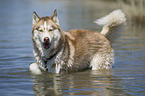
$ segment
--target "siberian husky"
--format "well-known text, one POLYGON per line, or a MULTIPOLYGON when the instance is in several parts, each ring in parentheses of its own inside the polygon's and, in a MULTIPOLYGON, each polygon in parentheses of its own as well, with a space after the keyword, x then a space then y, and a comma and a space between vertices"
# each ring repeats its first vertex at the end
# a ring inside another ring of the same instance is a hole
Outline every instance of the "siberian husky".
POLYGON ((114 52, 111 46, 110 42, 107 37, 109 35, 110 29, 117 27, 121 25, 125 22, 126 22, 125 14, 119 9, 112 12, 108 15, 97 20, 94 22, 96 23, 103 26, 103 28, 101 32, 97 32, 88 30, 79 29, 75 29, 68 31, 62 31, 61 26, 60 28, 59 21, 57 15, 57 11, 55 10, 52 16, 41 17, 41 18, 38 16, 36 12, 33 12, 33 22, 32 39, 34 47, 33 52, 34 58, 36 61, 36 63, 32 63, 30 66, 30 70, 34 73, 41 73, 42 70, 54 73, 64 73, 80 71, 89 68, 93 70, 104 69, 108 69, 112 68, 112 64, 114 63, 114 52))

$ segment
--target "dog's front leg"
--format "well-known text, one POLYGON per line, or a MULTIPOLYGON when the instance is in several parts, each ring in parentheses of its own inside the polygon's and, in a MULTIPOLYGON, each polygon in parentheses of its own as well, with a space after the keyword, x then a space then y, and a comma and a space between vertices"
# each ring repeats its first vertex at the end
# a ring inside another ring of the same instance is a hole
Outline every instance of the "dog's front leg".
POLYGON ((41 74, 41 72, 40 67, 42 66, 38 66, 42 64, 42 61, 38 54, 36 50, 34 48, 33 52, 34 58, 36 61, 36 62, 30 64, 30 71, 34 74, 41 74))

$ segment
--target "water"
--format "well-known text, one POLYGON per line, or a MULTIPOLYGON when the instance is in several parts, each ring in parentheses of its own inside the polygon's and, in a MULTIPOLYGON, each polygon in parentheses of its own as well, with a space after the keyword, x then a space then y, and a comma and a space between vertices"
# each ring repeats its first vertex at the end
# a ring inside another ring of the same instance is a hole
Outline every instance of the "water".
POLYGON ((125 11, 124 7, 119 6, 118 2, 113 1, 95 0, 90 1, 88 0, 32 0, 1 0, 0 3, 0 96, 32 96, 36 95, 37 96, 75 96, 73 95, 82 96, 111 96, 115 95, 128 96, 145 96, 145 37, 145 30, 144 25, 140 25, 130 21, 132 19, 128 15, 128 21, 126 26, 123 31, 120 37, 112 43, 113 48, 115 51, 115 64, 112 70, 102 70, 94 71, 88 70, 81 72, 72 73, 66 74, 58 74, 44 73, 40 75, 33 75, 29 70, 29 64, 34 61, 32 51, 33 48, 31 39, 32 21, 32 12, 35 11, 41 16, 51 15, 54 9, 58 9, 58 15, 60 20, 60 24, 63 30, 68 30, 76 28, 82 29, 97 30, 101 30, 101 28, 92 23, 95 19, 104 16, 113 10, 121 8, 125 11))

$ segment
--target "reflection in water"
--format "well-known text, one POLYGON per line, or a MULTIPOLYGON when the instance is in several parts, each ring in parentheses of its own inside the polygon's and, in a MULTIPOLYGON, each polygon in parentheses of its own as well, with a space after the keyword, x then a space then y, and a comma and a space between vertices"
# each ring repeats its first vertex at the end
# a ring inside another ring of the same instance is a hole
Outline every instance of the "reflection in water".
POLYGON ((34 83, 35 83, 33 87, 34 93, 37 96, 55 96, 68 94, 71 95, 100 95, 111 96, 116 92, 121 92, 120 88, 119 84, 115 85, 114 87, 113 83, 116 82, 114 83, 118 82, 119 83, 119 80, 115 77, 112 76, 112 71, 110 70, 104 70, 92 71, 86 70, 88 71, 75 73, 65 74, 55 74, 45 73, 41 75, 33 75, 32 78, 34 78, 34 83), (119 88, 114 88, 117 87, 119 88))
POLYGON ((35 84, 33 86, 34 94, 37 96, 57 96, 57 94, 54 84, 55 86, 54 81, 55 78, 53 77, 56 77, 51 74, 43 74, 41 75, 36 75, 32 76, 34 79, 33 83, 34 81, 35 84))

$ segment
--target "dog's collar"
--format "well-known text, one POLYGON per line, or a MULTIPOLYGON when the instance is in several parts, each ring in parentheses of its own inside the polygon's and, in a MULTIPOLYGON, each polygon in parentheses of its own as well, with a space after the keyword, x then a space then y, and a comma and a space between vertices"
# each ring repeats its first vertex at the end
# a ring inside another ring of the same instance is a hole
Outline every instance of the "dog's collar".
MULTIPOLYGON (((46 58, 42 56, 42 58, 44 62, 44 66, 46 71, 48 71, 47 64, 47 62, 57 55, 60 51, 61 48, 54 53, 55 54, 50 55, 50 57, 48 58, 46 58)), ((50 66, 54 66, 54 64, 53 64, 50 66)))
POLYGON ((59 48, 55 53, 49 56, 49 58, 47 58, 43 57, 43 59, 45 63, 45 65, 48 61, 49 60, 50 60, 54 57, 60 52, 61 48, 59 48))

